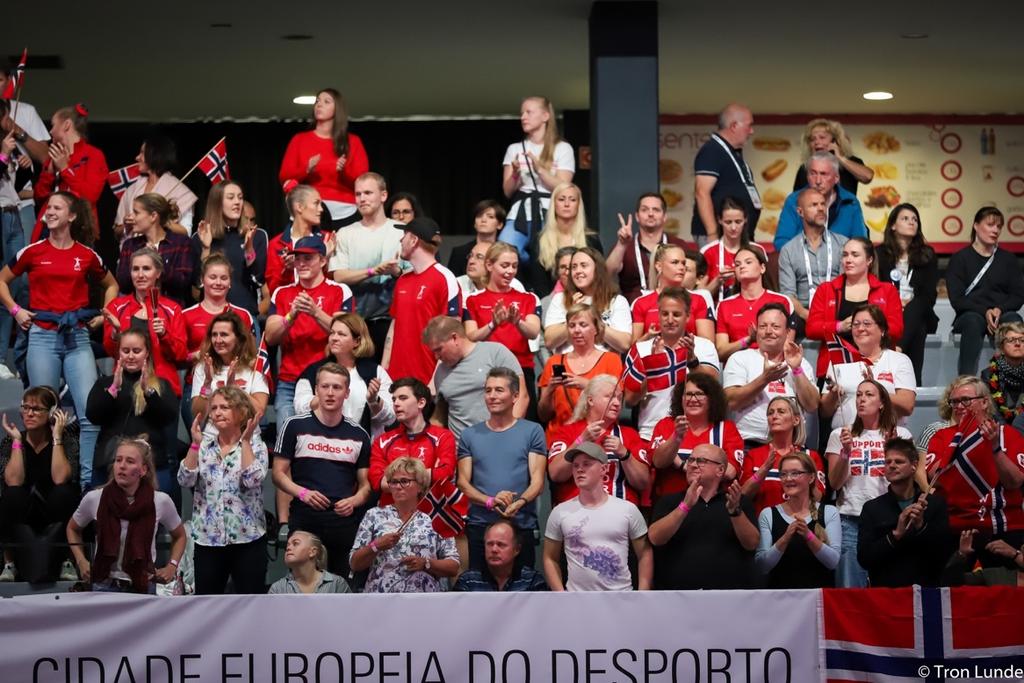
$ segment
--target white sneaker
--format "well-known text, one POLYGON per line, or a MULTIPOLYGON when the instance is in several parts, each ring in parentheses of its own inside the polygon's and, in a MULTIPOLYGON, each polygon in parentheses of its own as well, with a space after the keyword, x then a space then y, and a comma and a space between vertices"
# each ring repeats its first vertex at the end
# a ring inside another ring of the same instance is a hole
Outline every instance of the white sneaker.
POLYGON ((16 568, 13 562, 7 562, 4 566, 2 572, 0 572, 0 582, 12 582, 16 580, 16 575, 17 573, 16 568))
POLYGON ((78 581, 79 577, 78 572, 70 560, 65 560, 62 565, 59 577, 59 581, 78 581))
POLYGON ((13 372, 4 364, 0 362, 0 380, 9 380, 16 379, 17 375, 13 372))

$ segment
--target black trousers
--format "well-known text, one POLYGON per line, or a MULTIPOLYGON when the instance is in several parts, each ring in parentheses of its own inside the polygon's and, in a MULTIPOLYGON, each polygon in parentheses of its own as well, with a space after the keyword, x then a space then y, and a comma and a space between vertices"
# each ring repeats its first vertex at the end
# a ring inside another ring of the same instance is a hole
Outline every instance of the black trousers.
MULTIPOLYGON (((384 318, 374 318, 366 321, 369 332, 374 345, 374 358, 377 363, 381 364, 387 336, 392 320, 389 316, 384 318)), ((399 378, 391 378, 394 380, 399 378)))
POLYGON ((195 591, 199 595, 215 595, 224 594, 229 577, 233 581, 234 594, 261 594, 266 592, 266 576, 267 560, 266 547, 267 537, 265 535, 255 541, 218 547, 194 544, 195 591))
POLYGON ((27 524, 37 532, 54 523, 66 524, 79 504, 80 494, 79 488, 72 484, 54 485, 45 496, 40 494, 25 486, 7 486, 0 497, 0 540, 7 540, 14 525, 27 524))

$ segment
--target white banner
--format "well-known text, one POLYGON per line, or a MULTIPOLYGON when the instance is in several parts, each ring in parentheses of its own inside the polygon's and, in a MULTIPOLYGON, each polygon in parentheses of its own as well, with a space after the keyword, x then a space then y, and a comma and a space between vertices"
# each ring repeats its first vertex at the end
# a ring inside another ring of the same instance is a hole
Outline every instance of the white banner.
POLYGON ((0 600, 0 681, 7 683, 95 683, 218 682, 263 683, 390 682, 398 683, 625 682, 754 681, 819 681, 817 618, 818 590, 801 591, 669 592, 542 594, 491 594, 155 597, 102 594, 65 594, 0 600))

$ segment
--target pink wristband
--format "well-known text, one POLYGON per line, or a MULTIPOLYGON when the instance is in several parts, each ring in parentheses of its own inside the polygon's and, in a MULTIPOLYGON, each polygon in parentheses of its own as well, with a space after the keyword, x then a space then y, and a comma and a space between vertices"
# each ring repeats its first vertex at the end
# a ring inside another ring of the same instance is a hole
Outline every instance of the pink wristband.
POLYGON ((836 332, 840 332, 842 328, 842 321, 837 321, 835 325, 835 330, 836 332))
POLYGON ((22 309, 20 305, 16 304, 12 310, 11 308, 10 315, 14 318, 22 309))
POLYGON ((305 503, 305 500, 309 492, 305 487, 302 487, 298 495, 298 499, 299 498, 301 502, 305 503))
POLYGON ((489 496, 485 504, 486 509, 489 510, 493 510, 495 499, 493 496, 489 496))
POLYGON ((814 532, 808 531, 806 535, 806 538, 807 542, 811 542, 815 537, 813 533, 814 532))
POLYGON ((19 440, 13 440, 11 448, 12 448, 12 450, 16 449, 20 450, 24 447, 23 446, 22 442, 19 440))
POLYGON ((740 346, 741 350, 744 350, 748 348, 750 344, 750 340, 749 337, 744 337, 744 338, 740 340, 740 346))
POLYGON ((193 443, 189 446, 189 451, 196 450, 197 452, 200 448, 200 445, 197 443, 193 443))
POLYGON ((794 376, 798 376, 804 374, 802 367, 798 365, 797 367, 791 369, 791 371, 794 376))
POLYGON ((367 268, 367 276, 370 277, 374 277, 376 274, 374 269, 372 268, 367 268))
POLYGON ((379 553, 379 549, 376 543, 375 539, 368 544, 368 546, 374 554, 375 554, 379 553))
POLYGON ((677 508, 685 514, 688 514, 692 508, 683 501, 681 501, 677 508))

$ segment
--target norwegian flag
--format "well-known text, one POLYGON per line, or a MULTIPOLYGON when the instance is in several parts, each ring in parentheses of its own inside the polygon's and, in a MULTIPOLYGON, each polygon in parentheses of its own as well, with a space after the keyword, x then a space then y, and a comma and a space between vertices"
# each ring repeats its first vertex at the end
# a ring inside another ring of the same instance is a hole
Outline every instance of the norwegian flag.
POLYGON ((254 365, 254 372, 263 375, 267 383, 267 387, 272 387, 271 367, 269 354, 264 335, 261 335, 258 347, 256 359, 254 365))
POLYGON ((135 163, 108 173, 108 184, 114 195, 120 200, 126 191, 140 176, 139 163, 135 163))
POLYGON ((823 680, 832 683, 856 681, 914 682, 974 679, 978 671, 1024 666, 1024 591, 1013 587, 924 588, 915 586, 895 589, 827 589, 822 591, 820 651, 824 669, 823 680))
POLYGON ((871 367, 871 361, 863 357, 857 349, 849 344, 838 335, 834 333, 833 340, 826 342, 826 348, 830 363, 834 366, 841 364, 850 363, 862 362, 871 367))
POLYGON ((19 84, 23 82, 27 57, 27 48, 25 48, 19 62, 10 78, 8 80, 5 88, 1 97, 8 100, 15 98, 19 84))
POLYGON ((443 537, 452 538, 461 534, 464 530, 469 506, 469 499, 459 490, 451 479, 444 479, 435 483, 419 503, 418 509, 431 517, 434 530, 443 537))
POLYGON ((644 380, 646 380, 646 391, 652 392, 670 389, 676 385, 685 382, 687 374, 685 350, 667 348, 659 353, 642 356, 638 345, 633 345, 626 357, 624 386, 628 391, 636 392, 641 390, 644 380))
POLYGON ((213 184, 230 179, 226 147, 226 138, 222 138, 213 147, 200 161, 197 165, 200 169, 210 180, 213 184))

